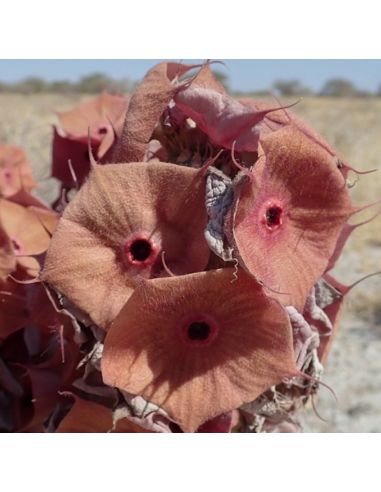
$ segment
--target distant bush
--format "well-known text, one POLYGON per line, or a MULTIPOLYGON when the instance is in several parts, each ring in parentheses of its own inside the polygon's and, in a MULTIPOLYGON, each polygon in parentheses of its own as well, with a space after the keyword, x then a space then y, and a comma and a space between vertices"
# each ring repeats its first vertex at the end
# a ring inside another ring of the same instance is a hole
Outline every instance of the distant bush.
POLYGON ((77 82, 71 82, 67 80, 62 80, 49 82, 37 77, 30 77, 14 83, 10 83, 0 82, 0 93, 8 92, 24 94, 49 93, 60 93, 64 94, 71 93, 82 93, 97 94, 105 90, 114 93, 123 93, 130 92, 134 86, 134 82, 128 79, 115 80, 101 73, 94 73, 82 78, 77 82))
POLYGON ((274 90, 281 96, 297 96, 308 95, 312 93, 311 89, 310 89, 302 84, 297 80, 276 80, 273 85, 274 90))
POLYGON ((108 89, 111 84, 112 86, 113 80, 107 76, 101 73, 96 73, 89 75, 82 78, 80 80, 76 85, 76 91, 86 93, 98 93, 103 90, 108 89))
POLYGON ((363 90, 362 92, 358 90, 354 84, 350 81, 345 79, 337 78, 335 79, 331 79, 326 82, 320 92, 320 95, 324 96, 335 97, 344 97, 363 96, 367 94, 363 90))

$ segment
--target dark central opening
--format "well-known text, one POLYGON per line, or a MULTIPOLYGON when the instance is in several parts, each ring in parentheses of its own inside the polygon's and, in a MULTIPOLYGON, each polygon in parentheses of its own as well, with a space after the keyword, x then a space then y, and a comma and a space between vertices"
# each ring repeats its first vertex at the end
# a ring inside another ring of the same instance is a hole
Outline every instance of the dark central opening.
POLYGON ((133 260, 138 261, 145 261, 150 255, 152 250, 150 242, 146 240, 142 239, 138 239, 133 242, 130 247, 130 252, 133 260))
POLYGON ((99 127, 98 130, 98 134, 103 134, 103 135, 107 133, 108 130, 107 127, 103 126, 101 127, 99 127))
POLYGON ((194 322, 189 325, 187 332, 188 338, 191 340, 204 341, 208 339, 211 330, 209 325, 205 322, 194 322))
POLYGON ((281 221, 281 219, 282 209, 278 206, 272 206, 266 210, 266 222, 268 226, 275 226, 280 225, 281 221))

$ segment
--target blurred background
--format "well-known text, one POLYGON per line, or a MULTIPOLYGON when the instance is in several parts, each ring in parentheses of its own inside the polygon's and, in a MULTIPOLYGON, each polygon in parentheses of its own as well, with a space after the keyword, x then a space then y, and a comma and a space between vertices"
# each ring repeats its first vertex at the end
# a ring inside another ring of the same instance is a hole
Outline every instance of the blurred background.
MULTIPOLYGON (((232 95, 271 99, 275 96, 285 103, 301 100, 293 109, 334 146, 340 156, 358 170, 379 169, 376 173, 351 177, 351 193, 356 204, 363 205, 381 199, 381 60, 223 60, 223 64, 214 65, 214 73, 232 95)), ((0 60, 0 142, 20 146, 25 149, 40 185, 37 194, 48 202, 57 192, 57 183, 50 177, 52 124, 56 123, 55 112, 71 109, 74 105, 106 90, 115 93, 131 93, 138 82, 150 67, 162 60, 0 60)), ((381 276, 375 276, 357 285, 349 294, 346 309, 326 367, 324 382, 331 386, 337 395, 338 402, 322 386, 315 404, 323 421, 309 407, 301 415, 306 432, 381 432, 381 276)), ((339 281, 350 284, 371 273, 381 270, 381 216, 377 216, 370 222, 354 231, 334 272, 339 281)), ((376 205, 355 218, 355 223, 364 221, 377 213, 381 205, 376 205)), ((198 63, 204 60, 180 60, 185 63, 198 63)))
MULTIPOLYGON (((271 90, 278 95, 289 96, 352 97, 381 97, 381 60, 221 60, 222 64, 214 64, 214 70, 221 82, 234 94, 256 95, 266 93, 271 90)), ((103 89, 124 92, 130 92, 151 66, 162 60, 108 60, 0 60, 0 92, 7 92, 23 94, 43 93, 45 92, 61 94, 76 93, 97 93, 103 89)), ((187 63, 201 63, 205 60, 175 60, 187 63)))

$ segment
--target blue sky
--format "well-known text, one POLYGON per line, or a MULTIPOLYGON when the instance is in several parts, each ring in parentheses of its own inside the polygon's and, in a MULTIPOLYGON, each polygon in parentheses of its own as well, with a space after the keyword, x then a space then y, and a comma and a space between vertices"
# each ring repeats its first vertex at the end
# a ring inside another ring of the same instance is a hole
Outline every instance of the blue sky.
MULTIPOLYGON (((228 75, 231 88, 235 90, 255 90, 269 88, 276 79, 297 79, 314 90, 319 90, 327 79, 341 77, 353 81, 358 88, 375 91, 381 83, 381 60, 283 60, 223 60, 227 66, 216 65, 217 69, 224 72, 228 75)), ((29 76, 38 76, 50 81, 64 79, 75 81, 85 75, 95 72, 101 72, 116 78, 129 78, 133 80, 139 80, 151 66, 161 60, 147 60, 0 60, 0 81, 11 82, 17 81, 29 76)), ((199 62, 202 60, 182 60, 186 62, 199 62)))

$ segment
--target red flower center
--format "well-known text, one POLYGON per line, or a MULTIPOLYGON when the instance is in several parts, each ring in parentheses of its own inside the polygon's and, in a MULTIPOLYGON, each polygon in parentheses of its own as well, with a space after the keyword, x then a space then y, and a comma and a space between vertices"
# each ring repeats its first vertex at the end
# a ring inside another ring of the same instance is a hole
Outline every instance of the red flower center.
POLYGON ((182 326, 182 340, 186 345, 191 346, 200 346, 209 345, 216 337, 218 332, 218 328, 217 324, 210 316, 206 315, 202 315, 197 317, 192 316, 192 320, 186 319, 182 326))
POLYGON ((130 265, 145 267, 148 266, 153 265, 155 261, 158 254, 158 248, 153 244, 152 240, 144 237, 135 237, 128 241, 125 245, 124 250, 127 260, 130 265))
POLYGON ((268 200, 262 209, 263 211, 261 215, 261 223, 270 231, 274 231, 278 229, 283 223, 284 211, 282 204, 276 200, 268 200))
POLYGON ((201 321, 199 322, 195 322, 191 323, 188 327, 187 334, 189 340, 193 340, 204 341, 208 339, 211 331, 211 328, 208 323, 201 321))
POLYGON ((130 254, 134 262, 135 261, 143 261, 147 260, 150 255, 151 255, 152 249, 150 242, 144 239, 138 239, 133 242, 130 247, 130 254))
POLYGON ((266 214, 266 222, 268 227, 272 227, 277 226, 281 224, 281 220, 282 210, 279 206, 274 206, 267 209, 266 214))

